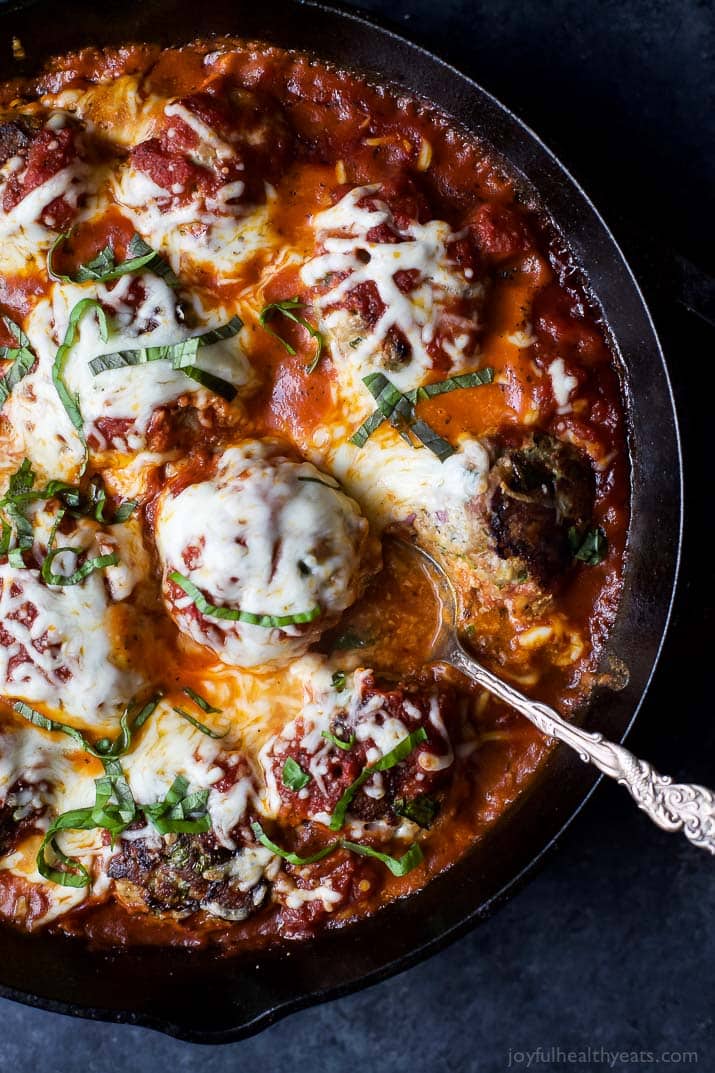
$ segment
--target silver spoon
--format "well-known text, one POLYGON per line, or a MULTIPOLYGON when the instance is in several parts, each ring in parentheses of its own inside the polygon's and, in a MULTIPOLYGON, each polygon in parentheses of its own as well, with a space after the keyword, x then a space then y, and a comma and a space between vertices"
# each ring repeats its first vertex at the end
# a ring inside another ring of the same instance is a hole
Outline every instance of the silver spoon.
POLYGON ((457 597, 451 582, 443 568, 423 549, 400 538, 392 537, 401 550, 419 558, 433 585, 441 605, 441 626, 433 642, 432 660, 450 665, 529 719, 543 734, 561 741, 577 751, 583 761, 592 763, 603 773, 625 786, 638 805, 655 824, 668 831, 682 831, 691 842, 715 855, 715 793, 697 784, 674 784, 669 776, 661 775, 649 764, 618 744, 607 741, 600 733, 590 733, 565 721, 550 707, 530 699, 488 670, 466 651, 459 639, 457 624, 457 597))

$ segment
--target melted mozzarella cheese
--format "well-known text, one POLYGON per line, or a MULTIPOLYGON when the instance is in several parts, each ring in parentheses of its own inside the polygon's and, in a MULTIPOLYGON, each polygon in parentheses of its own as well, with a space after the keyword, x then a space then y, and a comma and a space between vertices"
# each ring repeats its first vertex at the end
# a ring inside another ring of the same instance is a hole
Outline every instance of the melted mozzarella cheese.
POLYGON ((301 270, 301 281, 311 288, 334 275, 339 279, 313 301, 321 312, 321 328, 327 333, 342 362, 350 364, 363 376, 372 371, 389 372, 389 377, 401 392, 421 386, 434 364, 427 347, 436 337, 440 324, 448 319, 453 333, 458 319, 463 330, 451 342, 453 371, 463 371, 474 365, 474 319, 458 318, 448 309, 451 300, 481 294, 482 286, 468 282, 448 254, 448 244, 457 238, 445 221, 433 220, 424 225, 413 220, 405 229, 399 242, 376 242, 367 240, 369 231, 386 223, 395 226, 389 207, 378 201, 372 210, 359 206, 360 200, 379 191, 379 185, 359 187, 349 192, 335 205, 316 215, 313 222, 318 240, 325 252, 310 260, 301 270), (358 285, 372 283, 385 309, 371 330, 344 309, 335 309, 358 285), (393 369, 380 352, 391 330, 397 328, 412 349, 409 360, 393 369), (404 294, 394 277, 398 272, 414 272, 419 277, 415 288, 404 294))
POLYGON ((139 89, 139 78, 135 75, 125 75, 106 83, 92 85, 86 90, 76 88, 66 89, 57 94, 49 95, 41 99, 46 106, 56 106, 78 117, 90 131, 100 131, 105 138, 122 147, 128 148, 152 137, 161 123, 166 99, 139 89))
MULTIPOLYGON (((26 330, 38 359, 37 366, 13 391, 6 408, 10 420, 23 439, 25 451, 32 461, 53 477, 73 478, 84 457, 84 447, 62 404, 52 381, 52 369, 58 347, 65 337, 71 311, 85 297, 97 298, 108 313, 110 324, 108 339, 103 341, 95 310, 82 316, 63 376, 71 393, 77 396, 86 431, 92 428, 102 450, 107 445, 95 423, 101 419, 117 419, 132 422, 123 438, 131 451, 140 450, 155 408, 169 404, 185 393, 199 394, 199 402, 209 399, 208 393, 181 371, 173 369, 168 359, 109 370, 94 376, 88 364, 93 358, 122 350, 140 349, 180 342, 199 332, 189 330, 177 319, 175 295, 161 278, 145 272, 139 279, 144 295, 137 308, 127 301, 136 276, 122 276, 114 286, 55 284, 50 297, 39 302, 26 322, 26 330)), ((249 382, 252 371, 235 337, 199 349, 196 366, 241 388, 249 382)))
MULTIPOLYGON (((93 888, 65 887, 46 881, 37 870, 36 858, 42 837, 54 817, 70 809, 87 807, 95 801, 94 780, 99 774, 99 763, 83 754, 80 758, 68 739, 29 727, 5 727, 0 733, 0 801, 22 811, 43 810, 33 823, 34 831, 21 840, 16 850, 0 859, 0 869, 32 885, 41 886, 48 904, 45 913, 26 922, 22 907, 17 908, 17 921, 34 928, 50 922, 83 902, 93 888), (9 793, 18 780, 22 780, 23 788, 9 793)), ((62 851, 80 859, 95 879, 106 851, 100 830, 68 831, 56 836, 62 851)))
POLYGON ((164 254, 178 274, 203 266, 227 279, 236 278, 250 260, 259 255, 269 257, 280 246, 280 239, 272 224, 272 216, 277 204, 277 196, 273 187, 265 183, 265 202, 260 206, 230 205, 226 202, 240 197, 244 186, 240 181, 225 185, 219 192, 216 199, 208 199, 204 205, 191 201, 185 205, 176 204, 159 208, 158 202, 167 199, 169 193, 140 171, 128 164, 121 171, 113 186, 114 196, 140 232, 153 247, 164 254))
POLYGON ((278 629, 243 623, 180 615, 193 604, 190 596, 176 601, 181 626, 200 644, 208 644, 226 662, 249 667, 302 654, 325 626, 325 621, 351 605, 358 593, 361 548, 367 528, 356 504, 332 486, 310 463, 298 463, 280 456, 275 445, 252 440, 224 452, 215 478, 162 497, 156 524, 157 547, 167 576, 174 569, 184 574, 206 594, 211 603, 261 615, 290 616, 320 608, 322 613, 314 626, 285 625, 278 629), (184 558, 187 548, 193 549, 189 568, 184 558))
MULTIPOLYGON (((180 717, 166 704, 161 704, 149 720, 137 744, 122 762, 131 789, 136 801, 142 804, 151 804, 163 799, 177 775, 183 775, 189 782, 189 792, 209 788, 207 807, 217 839, 223 845, 231 849, 236 848, 229 832, 245 817, 249 804, 253 803, 256 796, 254 781, 247 767, 228 790, 218 791, 214 785, 226 775, 227 765, 232 756, 222 739, 211 738, 180 717)), ((126 832, 127 837, 131 838, 134 832, 126 832)))
MULTIPOLYGON (((114 665, 108 616, 109 605, 103 579, 99 572, 91 573, 81 584, 50 588, 44 583, 38 570, 18 569, 6 562, 0 566, 0 619, 5 637, 0 645, 0 694, 34 703, 40 702, 54 712, 95 725, 103 724, 128 702, 138 684, 137 676, 114 665)), ((57 572, 63 571, 59 556, 53 565, 57 572)))
POLYGON ((350 443, 346 437, 328 449, 329 467, 345 488, 362 506, 370 522, 379 529, 395 522, 410 523, 430 547, 436 542, 455 551, 463 551, 474 544, 474 526, 470 504, 485 491, 490 459, 487 449, 476 439, 463 437, 456 452, 443 462, 427 448, 416 450, 402 440, 393 429, 383 426, 360 449, 350 443))
POLYGON ((561 413, 567 412, 570 408, 569 401, 573 392, 578 386, 578 381, 576 377, 566 373, 565 364, 563 358, 557 358, 548 367, 548 372, 551 382, 554 398, 561 413))

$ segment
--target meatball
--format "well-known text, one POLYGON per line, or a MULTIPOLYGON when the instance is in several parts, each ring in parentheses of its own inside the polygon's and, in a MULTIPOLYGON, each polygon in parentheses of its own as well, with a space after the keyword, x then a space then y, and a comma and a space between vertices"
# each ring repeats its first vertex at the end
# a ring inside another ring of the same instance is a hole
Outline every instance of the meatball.
POLYGON ((291 824, 317 818, 325 823, 342 795, 368 765, 375 763, 411 734, 423 730, 426 735, 402 761, 385 771, 376 773, 360 789, 350 804, 350 817, 367 822, 382 820, 389 825, 400 824, 399 816, 419 817, 427 827, 437 808, 432 795, 444 787, 455 761, 451 741, 456 728, 457 706, 452 691, 436 688, 432 682, 413 681, 396 684, 377 681, 374 671, 357 670, 349 683, 338 676, 339 689, 333 688, 309 705, 304 715, 289 724, 261 755, 274 806, 291 824), (285 776, 286 761, 293 761, 307 777, 301 786, 285 776))
POLYGON ((332 479, 320 473, 312 464, 285 457, 281 445, 273 441, 247 441, 224 452, 211 479, 163 491, 157 506, 155 536, 163 571, 163 588, 166 607, 180 630, 211 650, 225 663, 245 667, 287 662, 303 653, 359 595, 363 585, 362 553, 366 543, 368 526, 355 502, 342 493, 332 479))
POLYGON ((17 113, 0 116, 0 198, 4 212, 3 231, 5 235, 36 221, 52 230, 63 231, 72 223, 80 200, 86 191, 87 170, 83 160, 83 135, 78 123, 62 112, 56 112, 46 117, 17 113))
POLYGON ((209 225, 219 217, 244 215, 247 205, 264 199, 265 181, 276 181, 286 163, 288 143, 287 127, 277 106, 258 94, 234 88, 221 97, 205 92, 167 101, 159 130, 154 136, 133 148, 119 186, 119 201, 149 218, 158 210, 176 224, 209 225))
MULTIPOLYGON (((231 423, 231 405, 188 374, 193 370, 174 368, 171 359, 145 360, 140 356, 150 349, 180 343, 221 323, 188 328, 188 314, 165 281, 149 272, 139 275, 128 274, 113 283, 98 285, 95 294, 114 330, 104 339, 96 311, 89 311, 79 322, 76 341, 69 355, 63 376, 70 392, 77 397, 89 447, 96 453, 112 449, 131 453, 147 447, 161 452, 176 446, 190 447, 198 438, 205 439, 207 426, 231 423), (122 351, 124 363, 109 362, 101 369, 101 357, 122 351)), ((38 359, 35 369, 15 387, 6 405, 6 413, 23 438, 27 455, 44 470, 71 481, 84 457, 84 447, 63 407, 52 380, 54 359, 65 334, 71 311, 87 293, 79 284, 54 285, 51 296, 40 301, 27 319, 26 330, 38 359)), ((236 334, 199 348, 192 366, 223 381, 226 395, 248 387, 254 376, 236 334)))
POLYGON ((476 367, 477 352, 484 287, 478 278, 477 253, 469 236, 456 236, 445 221, 432 219, 427 205, 414 190, 382 185, 361 186, 348 191, 335 205, 318 214, 313 221, 319 252, 301 269, 301 277, 340 367, 357 372, 361 378, 373 371, 383 371, 402 392, 421 386, 426 375, 435 371, 445 375, 476 367))
MULTIPOLYGON (((112 584, 119 598, 126 598, 134 582, 120 566, 92 572, 78 584, 57 586, 46 583, 39 569, 15 567, 5 560, 0 568, 0 696, 23 699, 31 704, 41 702, 58 712, 61 719, 67 714, 97 724, 115 715, 130 699, 141 681, 132 670, 120 669, 123 653, 114 651, 111 626, 112 584)), ((88 523, 62 538, 63 545, 78 548, 79 555, 60 554, 52 564, 56 573, 71 572, 86 559, 102 553, 100 540, 107 551, 117 549, 117 540, 88 523)))
POLYGON ((571 528, 581 529, 591 519, 595 490, 593 471, 587 459, 575 448, 550 436, 536 436, 518 449, 504 451, 490 473, 491 496, 489 503, 491 528, 498 555, 504 559, 515 557, 523 559, 531 573, 546 586, 569 566, 572 556, 568 535, 571 528))
POLYGON ((107 875, 115 881, 119 899, 131 908, 142 906, 156 912, 171 912, 179 916, 186 916, 201 910, 231 922, 242 921, 255 912, 266 902, 270 889, 269 877, 274 875, 279 864, 270 852, 259 846, 243 846, 233 853, 220 845, 212 833, 168 835, 161 838, 123 838, 119 852, 108 861, 107 875))

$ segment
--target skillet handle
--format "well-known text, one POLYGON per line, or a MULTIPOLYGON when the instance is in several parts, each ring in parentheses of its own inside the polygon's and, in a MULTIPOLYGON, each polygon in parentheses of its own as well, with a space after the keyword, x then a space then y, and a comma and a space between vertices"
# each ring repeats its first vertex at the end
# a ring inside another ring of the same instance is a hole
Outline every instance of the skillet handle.
POLYGON ((530 699, 479 664, 454 640, 445 656, 446 661, 530 720, 545 736, 554 738, 573 748, 584 762, 590 763, 625 787, 638 805, 657 826, 669 831, 682 831, 691 843, 715 855, 715 792, 696 784, 677 784, 622 746, 607 740, 599 733, 591 733, 565 721, 550 707, 530 699))

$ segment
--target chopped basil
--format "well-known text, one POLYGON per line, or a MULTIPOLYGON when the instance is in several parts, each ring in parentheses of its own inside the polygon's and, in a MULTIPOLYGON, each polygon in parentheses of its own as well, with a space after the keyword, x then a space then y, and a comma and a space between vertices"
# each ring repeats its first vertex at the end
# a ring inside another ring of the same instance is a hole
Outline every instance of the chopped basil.
POLYGON ((393 809, 396 814, 410 820, 425 829, 430 827, 434 821, 439 811, 439 803, 434 799, 426 795, 418 795, 412 799, 398 798, 394 801, 393 809))
POLYGON ((316 349, 312 360, 306 367, 306 371, 309 375, 314 371, 320 360, 324 345, 324 339, 322 333, 294 311, 306 304, 297 298, 271 303, 265 306, 259 316, 259 323, 262 328, 281 343, 289 355, 295 356, 296 352, 291 345, 269 326, 268 322, 275 314, 280 314, 303 327, 316 342, 316 349))
POLYGON ((235 398, 237 391, 233 385, 196 366, 195 362, 199 349, 235 336, 243 326, 241 318, 235 315, 226 324, 176 343, 137 349, 119 351, 98 356, 89 362, 89 368, 95 376, 112 369, 138 365, 161 360, 171 361, 173 367, 229 401, 235 398))
POLYGON ((423 853, 418 843, 413 843, 401 858, 396 858, 374 849, 370 846, 345 840, 341 840, 342 847, 354 853, 376 859, 384 863, 392 874, 397 877, 401 877, 409 873, 423 861, 423 853))
MULTIPOLYGON (((34 474, 29 467, 28 472, 30 479, 21 488, 13 487, 12 479, 7 492, 0 501, 0 508, 7 511, 8 507, 19 509, 26 503, 57 498, 73 517, 90 517, 102 524, 118 524, 127 520, 137 507, 137 500, 127 500, 120 504, 113 516, 109 518, 105 517, 105 511, 107 496, 100 476, 96 476, 91 479, 86 490, 61 480, 53 479, 43 488, 34 489, 34 474)), ((30 467, 30 462, 26 459, 22 466, 30 467)))
POLYGON ((351 437, 350 442, 357 446, 362 448, 374 431, 383 424, 385 419, 380 410, 375 410, 361 425, 351 437))
MULTIPOLYGON (((0 502, 0 508, 5 514, 15 532, 17 547, 7 551, 9 563, 17 568, 24 568, 23 552, 33 547, 33 529, 22 508, 22 501, 32 487, 35 477, 30 461, 26 458, 15 473, 11 476, 7 492, 0 502)), ((3 528, 3 547, 5 544, 5 528, 3 528)), ((7 543, 9 548, 9 535, 7 543)))
POLYGON ((8 331, 15 339, 18 344, 17 347, 0 346, 0 360, 12 362, 10 367, 0 381, 0 407, 6 402, 14 387, 29 373, 36 361, 36 356, 30 346, 30 341, 22 329, 9 316, 3 315, 1 319, 8 331))
POLYGON ((423 420, 415 418, 415 406, 417 402, 458 389, 475 387, 494 382, 494 370, 488 367, 481 370, 452 377, 429 384, 404 394, 399 391, 383 373, 372 373, 363 378, 363 382, 376 400, 377 408, 361 425, 349 440, 358 447, 363 447, 372 433, 386 420, 400 430, 407 442, 412 442, 408 433, 413 433, 422 444, 434 452, 442 462, 456 450, 423 420))
POLYGON ((430 449, 439 459, 442 462, 455 453, 455 449, 451 444, 432 429, 430 425, 418 418, 410 427, 411 430, 424 446, 430 449))
POLYGON ((341 692, 345 689, 346 683, 346 674, 341 671, 335 671, 332 676, 331 683, 333 687, 337 692, 341 692))
POLYGON ((97 827, 92 817, 93 808, 83 808, 69 811, 57 816, 48 829, 37 852, 36 864, 39 874, 52 882, 65 887, 82 888, 90 884, 90 875, 80 861, 66 855, 57 844, 55 836, 62 830, 83 830, 97 827), (47 860, 46 851, 49 846, 55 858, 55 863, 59 863, 64 867, 58 868, 47 860))
POLYGON ((47 717, 23 701, 14 701, 13 710, 31 723, 43 729, 54 732, 60 732, 72 738, 83 750, 95 755, 99 755, 80 731, 73 727, 47 717))
POLYGON ((169 580, 180 587, 190 598, 200 612, 209 617, 232 621, 237 621, 268 628, 279 628, 289 625, 312 622, 323 613, 318 606, 308 611, 284 616, 264 615, 247 612, 237 609, 213 605, 209 603, 197 587, 186 577, 176 571, 169 574, 169 580))
POLYGON ((351 749, 355 743, 356 739, 354 734, 350 735, 349 739, 343 740, 333 733, 329 731, 321 731, 321 736, 338 748, 344 751, 347 751, 351 749))
POLYGON ((50 279, 60 282, 71 283, 97 282, 104 283, 115 280, 125 275, 145 269, 149 269, 164 279, 169 286, 174 287, 179 286, 179 281, 166 261, 143 240, 138 234, 134 234, 128 246, 129 258, 117 264, 113 247, 109 243, 90 261, 80 265, 74 276, 58 274, 54 266, 54 255, 70 238, 72 232, 64 232, 57 237, 47 255, 47 271, 50 279))
POLYGON ((303 770, 299 764, 292 758, 288 757, 285 761, 282 772, 282 780, 284 785, 288 788, 294 791, 298 791, 304 788, 311 780, 310 774, 303 770))
POLYGON ((95 804, 91 807, 72 810, 58 816, 50 826, 39 848, 36 861, 38 871, 42 876, 59 885, 80 888, 90 885, 90 877, 86 868, 75 858, 69 857, 59 847, 55 837, 61 830, 89 830, 97 828, 107 829, 113 841, 136 819, 137 807, 121 766, 116 759, 103 760, 105 775, 95 780, 95 804), (49 845, 55 858, 64 867, 58 868, 47 860, 46 851, 49 845), (111 801, 113 795, 116 801, 111 801))
POLYGON ((307 857, 301 857, 280 847, 267 836, 258 822, 252 821, 251 827, 257 841, 273 853, 294 866, 300 866, 314 863, 323 859, 335 850, 340 844, 336 841, 326 846, 316 853, 307 857))
MULTIPOLYGON (((229 733, 228 729, 221 733, 215 731, 204 724, 182 708, 174 705, 173 711, 188 722, 203 734, 213 739, 222 739, 229 733)), ((211 710, 216 712, 216 709, 211 710)))
POLYGON ((213 706, 204 698, 189 687, 185 687, 183 691, 199 708, 207 714, 222 714, 222 709, 213 706))
POLYGON ((42 564, 41 572, 43 579, 47 585, 56 586, 67 586, 79 584, 93 572, 117 565, 119 561, 119 555, 114 553, 98 556, 87 560, 69 575, 55 573, 52 569, 52 564, 57 556, 63 553, 70 553, 77 557, 83 554, 84 549, 68 546, 50 549, 42 564))
POLYGON ((486 367, 480 370, 447 378, 443 380, 424 385, 409 393, 407 397, 412 401, 419 401, 430 398, 459 389, 471 388, 493 383, 494 377, 494 370, 490 367, 486 367))
POLYGON ((342 839, 330 843, 314 854, 306 857, 301 857, 280 847, 267 836, 258 822, 254 821, 250 824, 256 840, 273 853, 290 864, 298 867, 318 862, 340 847, 357 854, 374 858, 383 862, 396 877, 404 876, 422 862, 423 856, 420 846, 415 842, 400 859, 376 850, 368 846, 342 839))
POLYGON ((427 734, 423 726, 409 734, 391 750, 373 764, 366 766, 357 778, 344 792, 335 807, 329 825, 331 830, 339 830, 343 827, 348 808, 360 788, 376 773, 390 769, 407 758, 416 746, 427 739, 427 734))
POLYGON ((183 775, 179 775, 175 779, 163 800, 152 805, 143 806, 144 814, 161 834, 174 833, 203 833, 211 829, 211 820, 206 808, 210 790, 206 789, 187 794, 189 782, 183 775))
POLYGON ((600 564, 606 557, 608 549, 608 543, 604 530, 600 527, 589 528, 585 533, 580 533, 576 527, 570 527, 568 535, 569 544, 574 558, 591 566, 600 564))
POLYGON ((90 743, 79 730, 71 726, 49 718, 22 701, 14 701, 13 708, 16 712, 31 723, 45 730, 63 733, 75 740, 82 749, 90 754, 103 760, 107 758, 118 758, 127 752, 131 744, 132 736, 147 720, 153 714, 161 699, 160 692, 144 705, 130 724, 129 719, 130 708, 125 710, 120 719, 120 733, 114 743, 107 738, 100 739, 94 744, 90 743))
POLYGON ((83 428, 83 421, 80 409, 78 396, 70 393, 64 380, 65 367, 72 348, 75 344, 80 320, 90 311, 95 311, 98 322, 100 337, 105 343, 108 337, 108 326, 106 313, 97 299, 87 297, 76 303, 70 313, 67 327, 63 341, 55 356, 52 371, 52 379, 56 390, 64 407, 86 450, 83 428))

